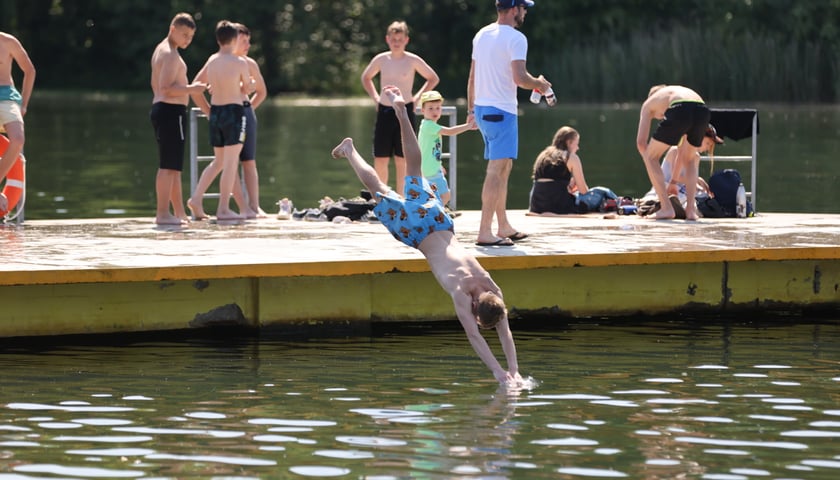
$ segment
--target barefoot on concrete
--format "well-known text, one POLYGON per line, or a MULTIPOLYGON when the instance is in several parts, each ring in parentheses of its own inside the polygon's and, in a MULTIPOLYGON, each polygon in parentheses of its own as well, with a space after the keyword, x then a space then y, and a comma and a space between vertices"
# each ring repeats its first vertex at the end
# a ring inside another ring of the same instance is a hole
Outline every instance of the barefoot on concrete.
POLYGON ((187 200, 187 205, 191 212, 194 220, 203 220, 209 218, 209 217, 203 210, 202 206, 200 202, 196 202, 191 198, 187 200))
POLYGON ((183 224, 182 219, 170 214, 165 215, 157 216, 156 217, 155 223, 159 225, 179 225, 183 224))
POLYGON ((216 211, 216 219, 220 221, 229 220, 240 220, 244 219, 244 216, 239 214, 232 210, 228 209, 221 209, 216 211))

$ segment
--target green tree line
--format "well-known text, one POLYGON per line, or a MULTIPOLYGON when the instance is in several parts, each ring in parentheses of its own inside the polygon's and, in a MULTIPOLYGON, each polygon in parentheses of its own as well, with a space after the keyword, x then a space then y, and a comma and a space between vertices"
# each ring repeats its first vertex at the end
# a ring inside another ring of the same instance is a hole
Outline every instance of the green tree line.
MULTIPOLYGON (((198 0, 194 1, 102 0, 0 0, 3 10, 0 29, 19 37, 38 69, 37 88, 70 90, 139 91, 149 88, 149 58, 155 46, 166 34, 171 17, 180 10, 193 14, 198 24, 195 40, 182 54, 193 76, 216 47, 213 30, 218 20, 229 19, 246 24, 252 31, 252 55, 260 64, 271 94, 294 93, 323 96, 363 95, 358 75, 371 57, 386 48, 384 41, 385 28, 394 19, 405 19, 411 28, 409 50, 421 55, 441 76, 440 88, 448 97, 465 95, 472 37, 479 28, 495 19, 494 0, 438 0, 434 2, 408 2, 404 0, 198 0)), ((840 0, 537 0, 522 29, 529 39, 528 70, 546 75, 561 101, 588 102, 640 101, 653 83, 687 84, 712 101, 836 102, 840 99, 840 0)))

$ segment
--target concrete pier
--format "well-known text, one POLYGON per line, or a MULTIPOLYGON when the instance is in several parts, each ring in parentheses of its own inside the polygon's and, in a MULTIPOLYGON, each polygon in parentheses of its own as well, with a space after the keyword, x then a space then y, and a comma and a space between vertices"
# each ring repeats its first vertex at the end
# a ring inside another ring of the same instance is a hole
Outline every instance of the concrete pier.
MULTIPOLYGON (((395 241, 379 223, 338 224, 277 219, 272 217, 232 224, 194 222, 183 227, 156 227, 152 218, 28 221, 23 226, 0 225, 0 304, 2 308, 1 337, 156 331, 236 324, 256 328, 338 321, 344 322, 453 320, 452 302, 436 283, 420 253, 395 241)), ((764 213, 754 218, 653 221, 634 216, 603 216, 533 217, 520 210, 509 212, 513 225, 531 236, 513 247, 479 247, 474 245, 480 212, 466 211, 456 219, 456 234, 501 285, 512 316, 546 312, 557 318, 644 315, 691 311, 707 313, 840 307, 840 215, 764 213)))

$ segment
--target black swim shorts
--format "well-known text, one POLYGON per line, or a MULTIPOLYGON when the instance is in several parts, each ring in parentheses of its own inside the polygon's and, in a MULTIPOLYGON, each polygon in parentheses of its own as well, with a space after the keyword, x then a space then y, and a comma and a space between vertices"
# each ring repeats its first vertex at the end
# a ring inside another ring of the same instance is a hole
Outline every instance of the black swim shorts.
POLYGON ((187 109, 185 105, 158 102, 153 104, 150 113, 150 118, 158 145, 159 159, 159 168, 179 171, 183 171, 185 142, 186 113, 187 109))
POLYGON ((249 101, 244 103, 244 112, 246 120, 246 134, 242 149, 239 156, 240 161, 255 160, 256 156, 256 144, 257 122, 255 113, 249 101))
POLYGON ((245 142, 247 123, 244 111, 244 106, 241 104, 227 104, 225 105, 212 105, 209 118, 209 126, 210 142, 213 147, 221 147, 234 145, 245 142))
POLYGON ((663 119, 654 133, 653 138, 669 145, 678 145, 682 136, 686 135, 689 143, 696 147, 700 147, 712 114, 704 103, 693 101, 678 101, 672 103, 666 111, 663 119))
MULTIPOLYGON (((373 153, 374 157, 388 157, 395 156, 404 157, 402 146, 400 127, 394 108, 379 104, 374 131, 373 148, 373 153)), ((416 118, 413 103, 407 103, 406 106, 411 125, 415 125, 416 118)))

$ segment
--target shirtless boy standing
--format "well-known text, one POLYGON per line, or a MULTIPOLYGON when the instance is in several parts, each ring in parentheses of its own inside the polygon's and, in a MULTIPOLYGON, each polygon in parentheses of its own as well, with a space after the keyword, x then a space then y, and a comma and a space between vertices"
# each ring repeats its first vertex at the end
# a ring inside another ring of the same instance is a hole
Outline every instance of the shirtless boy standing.
POLYGON ((256 162, 257 119, 255 111, 267 97, 267 87, 257 62, 248 55, 251 44, 251 32, 244 24, 236 24, 239 33, 236 53, 242 57, 248 63, 250 71, 250 87, 247 94, 243 94, 247 124, 246 140, 240 153, 240 161, 242 166, 243 178, 247 194, 247 200, 250 210, 258 217, 263 218, 268 215, 259 207, 259 177, 256 162), (249 90, 253 88, 253 93, 249 90))
MULTIPOLYGON (((219 51, 210 56, 205 65, 208 87, 211 91, 209 118, 210 141, 214 151, 214 161, 222 166, 219 202, 216 213, 217 220, 237 220, 247 217, 247 213, 241 215, 230 209, 230 198, 233 193, 236 180, 239 157, 245 138, 247 126, 243 102, 243 90, 251 83, 248 63, 236 53, 238 29, 234 23, 223 19, 217 24, 216 35, 219 51)), ((195 213, 196 206, 191 198, 188 204, 195 213)))
MULTIPOLYGON (((0 181, 5 178, 23 149, 25 141, 23 116, 25 116, 34 84, 36 72, 34 65, 23 47, 16 37, 6 33, 0 32, 0 124, 5 129, 9 142, 6 152, 0 160, 0 181), (12 65, 14 61, 23 72, 22 94, 16 89, 12 75, 12 65)), ((0 192, 0 212, 9 210, 8 200, 4 194, 0 192)))
POLYGON ((408 25, 402 21, 395 21, 388 27, 385 40, 390 50, 374 56, 361 75, 362 86, 377 105, 377 114, 374 132, 373 146, 374 163, 375 169, 380 179, 387 185, 389 176, 389 159, 393 154, 396 174, 396 190, 401 193, 404 187, 403 182, 406 170, 406 164, 400 137, 400 127, 393 107, 387 97, 377 91, 373 80, 378 74, 380 86, 394 85, 404 92, 411 94, 411 102, 406 104, 410 120, 409 124, 413 130, 415 121, 414 104, 423 92, 433 89, 439 82, 439 78, 435 71, 419 56, 405 50, 409 40, 408 25), (419 90, 412 94, 415 77, 418 74, 426 80, 419 90))
MULTIPOLYGON (((238 33, 234 53, 248 62, 250 73, 250 81, 243 86, 242 100, 245 119, 245 136, 239 156, 247 195, 246 199, 239 180, 238 171, 234 181, 233 196, 239 208, 240 216, 247 218, 266 217, 265 212, 259 208, 259 195, 258 176, 255 159, 257 122, 254 110, 265 100, 267 93, 264 79, 255 60, 247 56, 250 45, 250 30, 242 24, 234 23, 238 33), (252 88, 253 94, 249 95, 252 88)), ((223 158, 217 156, 202 172, 192 194, 187 203, 195 220, 202 220, 208 217, 203 208, 203 198, 207 190, 215 179, 223 170, 223 158)), ((211 107, 204 93, 191 95, 193 100, 206 116, 210 116, 211 107)), ((211 56, 193 80, 197 82, 207 82, 208 65, 215 57, 211 56)))
POLYGON ((172 20, 167 37, 157 45, 151 59, 151 85, 153 92, 153 103, 150 116, 158 145, 159 155, 159 167, 156 179, 156 194, 157 198, 156 223, 178 225, 187 220, 182 198, 181 177, 184 153, 187 105, 191 94, 203 91, 207 86, 202 83, 188 84, 186 66, 178 51, 187 47, 191 43, 197 26, 190 14, 178 13, 172 20), (168 210, 171 202, 174 215, 168 210))
MULTIPOLYGON (((668 189, 659 160, 670 146, 678 146, 675 172, 685 172, 686 198, 695 199, 699 165, 698 151, 701 147, 711 117, 711 113, 700 95, 687 87, 675 85, 656 85, 650 89, 648 97, 641 108, 637 137, 637 148, 643 158, 647 172, 660 203, 660 209, 650 216, 655 219, 673 219, 676 214, 673 206, 669 200, 668 189), (662 120, 650 140, 648 138, 652 118, 662 120)), ((685 209, 687 220, 698 220, 696 202, 688 201, 685 209)))
POLYGON ((462 247, 454 235, 452 219, 447 215, 442 204, 422 175, 421 166, 421 151, 411 126, 405 101, 395 86, 385 86, 382 93, 383 99, 393 106, 400 124, 407 163, 406 187, 402 197, 382 182, 375 171, 357 152, 351 138, 345 138, 332 152, 333 157, 347 159, 361 181, 375 197, 377 202, 374 212, 383 224, 396 239, 421 251, 424 255, 433 274, 443 289, 451 296, 457 316, 474 350, 500 383, 507 386, 517 387, 522 385, 523 380, 519 373, 515 347, 501 291, 481 264, 462 247), (478 328, 496 328, 507 362, 507 371, 501 366, 478 328))

